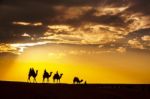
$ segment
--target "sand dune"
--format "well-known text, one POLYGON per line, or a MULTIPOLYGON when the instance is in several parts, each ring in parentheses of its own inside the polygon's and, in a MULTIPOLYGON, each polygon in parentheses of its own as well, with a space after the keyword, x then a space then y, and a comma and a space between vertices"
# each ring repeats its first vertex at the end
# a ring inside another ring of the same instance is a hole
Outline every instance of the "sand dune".
POLYGON ((150 85, 134 85, 116 84, 88 84, 86 85, 82 84, 78 85, 68 84, 52 84, 32 83, 14 82, 9 82, 1 81, 0 84, 0 97, 3 97, 0 99, 150 99, 150 85))

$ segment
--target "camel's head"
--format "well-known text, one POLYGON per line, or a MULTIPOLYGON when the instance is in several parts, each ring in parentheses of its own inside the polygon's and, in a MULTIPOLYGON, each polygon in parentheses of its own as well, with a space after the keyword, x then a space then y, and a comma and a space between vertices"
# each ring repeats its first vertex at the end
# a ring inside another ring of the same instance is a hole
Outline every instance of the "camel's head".
POLYGON ((80 82, 83 82, 83 79, 81 79, 80 82))
POLYGON ((36 73, 38 73, 38 70, 36 70, 36 73))
POLYGON ((60 74, 62 77, 63 74, 64 73, 60 74))
POLYGON ((53 72, 50 72, 51 75, 53 72))
POLYGON ((59 77, 62 77, 63 73, 59 75, 61 76, 59 77))

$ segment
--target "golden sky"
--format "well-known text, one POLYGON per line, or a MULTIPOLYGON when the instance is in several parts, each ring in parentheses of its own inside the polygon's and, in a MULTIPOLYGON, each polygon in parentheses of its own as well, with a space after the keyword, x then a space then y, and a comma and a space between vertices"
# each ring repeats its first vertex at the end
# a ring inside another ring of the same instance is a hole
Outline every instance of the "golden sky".
MULTIPOLYGON (((0 73, 4 74, 0 77, 1 80, 25 81, 27 80, 27 78, 28 72, 30 67, 32 67, 39 71, 39 75, 37 77, 37 81, 40 82, 42 81, 42 76, 45 68, 48 72, 52 72, 54 73, 58 70, 59 73, 63 73, 64 74, 61 80, 62 82, 67 83, 72 83, 73 76, 77 76, 85 80, 89 83, 150 83, 149 74, 150 69, 149 64, 149 60, 150 56, 146 53, 141 53, 130 51, 122 52, 115 50, 109 50, 105 48, 100 48, 95 46, 83 45, 61 44, 50 44, 46 45, 36 46, 28 48, 27 48, 20 54, 16 56, 10 55, 1 57, 1 64, 6 66, 0 66, 3 68, 0 70, 6 70, 0 73)), ((52 78, 50 78, 51 83, 52 82, 52 78)))

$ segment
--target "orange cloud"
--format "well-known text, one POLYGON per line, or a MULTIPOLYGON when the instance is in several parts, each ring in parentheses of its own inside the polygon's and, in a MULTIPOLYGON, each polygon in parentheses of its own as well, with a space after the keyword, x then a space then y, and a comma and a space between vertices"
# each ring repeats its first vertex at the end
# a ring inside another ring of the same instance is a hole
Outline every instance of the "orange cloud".
POLYGON ((30 26, 39 26, 44 25, 40 22, 35 23, 25 22, 13 22, 13 24, 17 25, 30 26))

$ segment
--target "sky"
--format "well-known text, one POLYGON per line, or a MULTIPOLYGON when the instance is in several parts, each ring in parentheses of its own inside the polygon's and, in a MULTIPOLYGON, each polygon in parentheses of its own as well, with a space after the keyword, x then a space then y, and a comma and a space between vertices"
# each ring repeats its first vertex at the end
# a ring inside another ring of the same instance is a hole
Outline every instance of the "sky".
MULTIPOLYGON (((62 77, 61 82, 66 83, 72 83, 72 79, 76 76, 90 83, 139 83, 141 84, 150 83, 150 61, 149 63, 150 55, 150 9, 149 11, 150 4, 150 0, 0 0, 0 70, 0 80, 15 81, 27 81, 27 77, 30 66, 37 70, 39 70, 37 78, 37 82, 41 82, 44 69, 45 69, 49 72, 53 71, 53 75, 57 71, 64 74, 62 77)), ((49 81, 52 82, 52 76, 49 81)))

